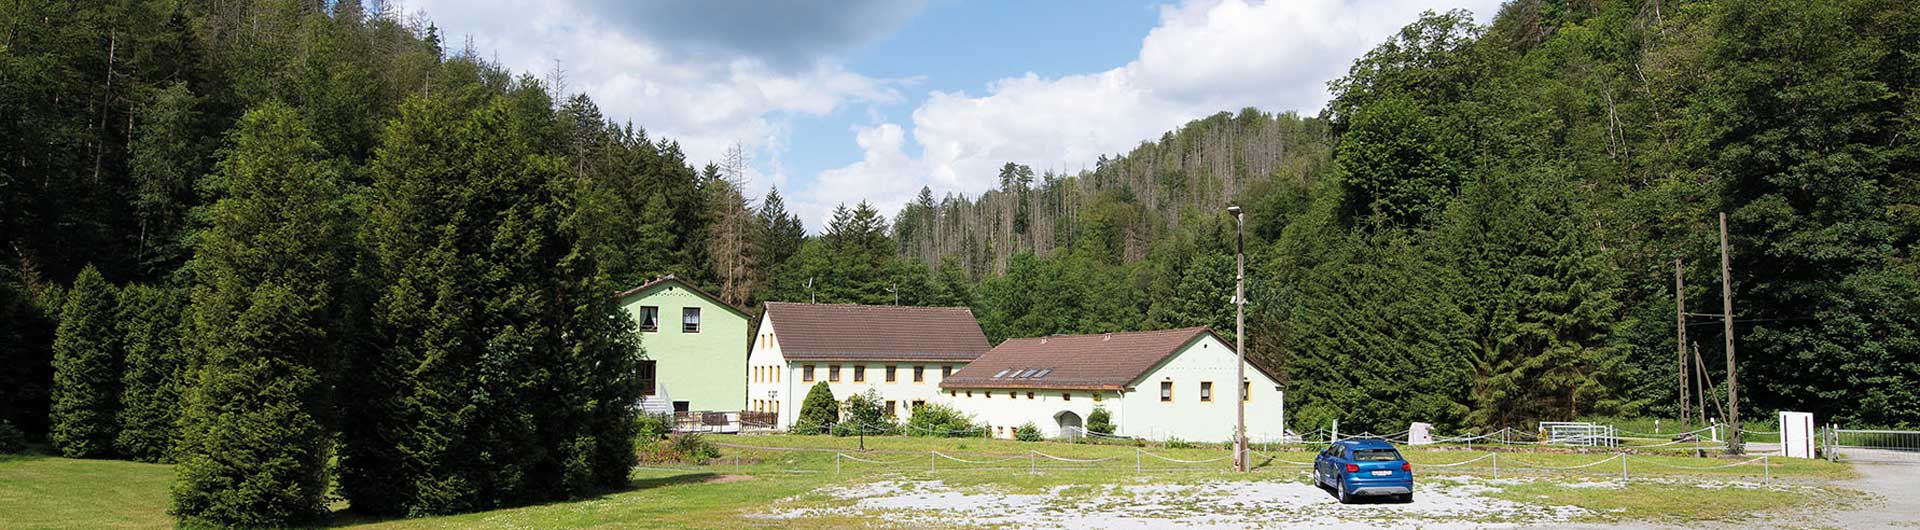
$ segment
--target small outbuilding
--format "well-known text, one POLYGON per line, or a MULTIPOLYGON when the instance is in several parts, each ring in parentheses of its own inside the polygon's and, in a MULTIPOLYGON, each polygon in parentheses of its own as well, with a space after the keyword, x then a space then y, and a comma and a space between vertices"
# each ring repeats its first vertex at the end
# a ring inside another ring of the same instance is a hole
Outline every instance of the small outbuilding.
MULTIPOLYGON (((1082 436, 1087 419, 1099 407, 1109 412, 1116 435, 1156 440, 1176 438, 1191 441, 1222 442, 1231 440, 1236 419, 1234 401, 1237 356, 1231 347, 1206 327, 1107 334, 1008 339, 939 383, 946 402, 973 415, 1000 437, 1010 437, 1022 425, 1031 422, 1048 438, 1082 436)), ((1284 434, 1284 392, 1275 376, 1250 362, 1240 383, 1246 394, 1247 436, 1252 441, 1281 439, 1284 434)))

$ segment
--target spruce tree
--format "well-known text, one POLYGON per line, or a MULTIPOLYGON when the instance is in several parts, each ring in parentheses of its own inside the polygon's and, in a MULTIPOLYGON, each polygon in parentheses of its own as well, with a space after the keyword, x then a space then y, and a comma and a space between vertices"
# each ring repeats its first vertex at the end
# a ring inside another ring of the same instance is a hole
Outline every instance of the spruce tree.
POLYGON ((801 220, 787 210, 784 199, 775 186, 769 189, 756 212, 756 220, 759 226, 757 247, 762 251, 762 266, 768 269, 778 267, 798 252, 805 238, 805 230, 801 220))
POLYGON ((51 441, 63 455, 79 458, 112 456, 117 425, 120 361, 119 334, 114 321, 117 308, 116 290, 90 265, 79 274, 63 305, 54 343, 54 385, 52 389, 52 418, 51 441))
POLYGON ((826 381, 820 381, 811 388, 803 401, 800 413, 792 430, 802 434, 819 434, 828 432, 838 423, 840 415, 839 404, 834 398, 826 381))
POLYGON ((407 103, 375 152, 370 219, 363 237, 371 251, 370 280, 381 287, 371 317, 377 336, 372 348, 355 358, 353 372, 363 375, 347 408, 353 421, 346 425, 342 487, 357 512, 420 515, 460 512, 555 499, 625 483, 632 460, 631 406, 638 401, 637 364, 640 355, 627 318, 615 305, 609 271, 595 259, 620 231, 606 231, 601 209, 581 208, 586 186, 558 152, 550 104, 537 84, 520 82, 501 95, 470 102, 418 98, 407 103))
POLYGON ((188 340, 197 370, 184 407, 172 512, 188 526, 277 527, 317 521, 326 514, 334 404, 330 393, 344 340, 339 299, 348 269, 349 213, 340 176, 294 109, 271 102, 248 112, 236 126, 217 174, 228 185, 227 197, 213 206, 211 226, 198 241, 188 340))
POLYGON ((116 442, 116 451, 127 458, 149 462, 171 462, 185 371, 184 355, 179 342, 181 316, 185 306, 183 292, 177 289, 132 285, 122 291, 117 331, 122 337, 125 356, 119 417, 120 429, 116 442))
POLYGON ((1573 186, 1552 173, 1540 174, 1529 171, 1497 171, 1468 184, 1443 228, 1444 253, 1461 277, 1453 295, 1467 315, 1477 348, 1472 423, 1487 428, 1517 426, 1541 419, 1570 420, 1582 415, 1630 412, 1610 390, 1623 374, 1624 353, 1611 340, 1612 323, 1619 320, 1617 273, 1605 252, 1592 240, 1573 186))

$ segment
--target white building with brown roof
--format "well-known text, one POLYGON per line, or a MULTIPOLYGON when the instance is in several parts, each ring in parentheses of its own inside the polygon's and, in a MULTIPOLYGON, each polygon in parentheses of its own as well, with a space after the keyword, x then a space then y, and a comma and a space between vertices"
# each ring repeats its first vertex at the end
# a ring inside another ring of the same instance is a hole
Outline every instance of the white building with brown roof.
MULTIPOLYGON (((1111 415, 1116 435, 1161 440, 1176 438, 1190 441, 1223 442, 1231 440, 1235 422, 1234 387, 1237 357, 1230 346, 1205 327, 1170 330, 1014 339, 1005 341, 939 383, 945 402, 973 415, 1000 437, 1009 437, 1021 425, 1032 421, 1046 437, 1076 436, 1095 407, 1105 408, 1111 415)), ((1247 393, 1247 436, 1253 441, 1281 439, 1284 434, 1285 393, 1275 377, 1249 362, 1242 384, 1247 393)))
POLYGON ((904 421, 917 404, 931 402, 940 396, 940 385, 946 378, 986 352, 990 345, 970 309, 768 302, 753 338, 748 359, 748 411, 774 413, 776 429, 790 428, 809 389, 819 381, 827 382, 837 401, 873 388, 881 395, 884 408, 904 421))

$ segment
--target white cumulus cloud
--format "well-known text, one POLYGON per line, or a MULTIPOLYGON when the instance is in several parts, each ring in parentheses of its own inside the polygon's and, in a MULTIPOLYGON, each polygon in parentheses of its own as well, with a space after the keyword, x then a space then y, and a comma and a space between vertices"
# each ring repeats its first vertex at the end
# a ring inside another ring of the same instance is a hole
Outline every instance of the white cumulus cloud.
MULTIPOLYGON (((406 0, 404 9, 425 11, 456 49, 469 39, 477 53, 514 70, 544 78, 563 70, 567 93, 588 93, 607 116, 644 127, 652 137, 676 139, 695 166, 720 159, 727 147, 738 142, 759 160, 749 177, 749 191, 756 195, 771 185, 787 183, 781 158, 792 116, 825 116, 846 105, 899 103, 899 82, 860 75, 821 55, 758 54, 751 41, 709 53, 689 53, 651 33, 635 29, 631 12, 646 6, 591 0, 521 2, 506 0, 406 0)), ((803 49, 826 53, 844 46, 847 36, 806 34, 774 41, 782 50, 803 49)), ((888 20, 899 24, 905 18, 890 14, 901 9, 887 6, 888 20)), ((880 26, 870 30, 883 33, 891 28, 880 26)), ((757 10, 737 10, 744 16, 757 10)))
POLYGON ((1327 83, 1345 74, 1352 61, 1427 10, 1467 7, 1484 23, 1498 10, 1499 0, 1439 1, 1429 0, 1193 0, 1159 9, 1159 24, 1144 37, 1136 59, 1106 71, 1046 78, 1031 74, 994 81, 981 95, 935 91, 912 113, 911 138, 920 148, 920 157, 907 157, 904 143, 869 141, 869 136, 892 138, 904 126, 885 122, 857 129, 865 159, 824 173, 797 200, 815 216, 836 204, 870 200, 891 212, 923 187, 976 194, 994 186, 998 167, 1008 161, 1067 172, 1083 169, 1104 153, 1120 153, 1191 120, 1217 112, 1252 106, 1271 111, 1317 112, 1328 101, 1327 83))

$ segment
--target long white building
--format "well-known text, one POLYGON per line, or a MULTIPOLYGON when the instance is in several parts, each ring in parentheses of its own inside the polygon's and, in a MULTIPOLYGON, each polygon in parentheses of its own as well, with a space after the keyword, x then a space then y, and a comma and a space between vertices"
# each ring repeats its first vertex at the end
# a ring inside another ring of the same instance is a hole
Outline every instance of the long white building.
MULTIPOLYGON (((806 395, 815 384, 825 381, 837 402, 872 389, 879 394, 884 411, 903 422, 923 403, 944 403, 970 415, 997 436, 1010 438, 1022 424, 1033 422, 1045 437, 1079 436, 1096 407, 1108 410, 1117 436, 1214 442, 1231 440, 1234 421, 1236 355, 1226 343, 1205 327, 1138 332, 1011 339, 991 348, 970 309, 767 302, 748 356, 748 411, 772 413, 777 430, 793 426, 806 395)), ((1248 438, 1257 441, 1284 437, 1285 394, 1274 376, 1250 362, 1240 383, 1246 393, 1248 438)))
POLYGON ((939 400, 941 382, 989 349, 989 343, 970 309, 767 302, 748 357, 748 411, 774 413, 776 429, 792 427, 808 390, 818 382, 826 381, 836 400, 844 401, 847 397, 873 389, 881 395, 883 407, 897 419, 905 420, 917 405, 939 400))
MULTIPOLYGON (((1015 339, 1005 341, 940 383, 948 402, 990 427, 996 436, 1009 437, 1021 425, 1032 421, 1047 438, 1077 435, 1094 408, 1105 408, 1111 415, 1115 435, 1160 440, 1176 438, 1192 441, 1223 442, 1233 439, 1236 357, 1231 347, 1205 327, 1154 331, 1015 339)), ((1249 362, 1241 386, 1246 391, 1247 435, 1251 441, 1278 439, 1284 435, 1284 391, 1272 375, 1249 362)))

